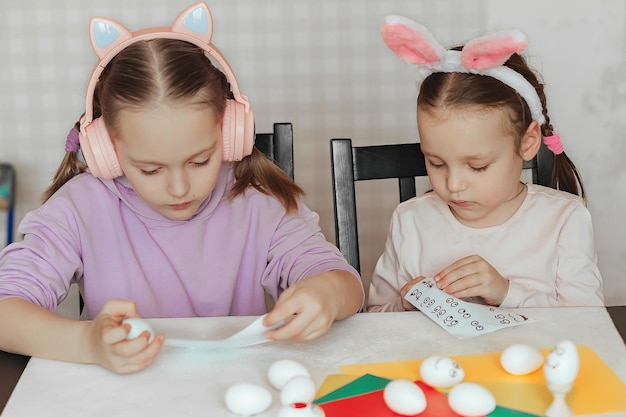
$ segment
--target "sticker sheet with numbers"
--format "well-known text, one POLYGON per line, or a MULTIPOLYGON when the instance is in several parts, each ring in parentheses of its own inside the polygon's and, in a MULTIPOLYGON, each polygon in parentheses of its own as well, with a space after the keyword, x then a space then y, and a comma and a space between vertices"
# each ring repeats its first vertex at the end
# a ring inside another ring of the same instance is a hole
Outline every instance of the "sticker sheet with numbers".
POLYGON ((404 298, 430 318, 441 327, 452 334, 463 338, 481 335, 505 328, 536 321, 529 317, 500 308, 468 302, 452 296, 437 288, 432 278, 426 278, 413 286, 407 293, 404 298))

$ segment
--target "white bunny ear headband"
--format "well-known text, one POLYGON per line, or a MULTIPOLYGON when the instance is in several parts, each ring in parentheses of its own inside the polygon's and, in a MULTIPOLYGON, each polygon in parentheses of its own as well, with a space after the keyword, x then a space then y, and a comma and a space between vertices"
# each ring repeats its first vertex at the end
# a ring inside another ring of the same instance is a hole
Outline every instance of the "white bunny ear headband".
POLYGON ((461 51, 448 50, 443 47, 425 27, 407 18, 400 16, 388 16, 384 20, 381 30, 382 37, 387 46, 405 62, 418 65, 417 82, 421 83, 430 74, 438 72, 448 72, 471 73, 489 76, 499 80, 514 89, 526 102, 530 109, 533 119, 541 125, 545 124, 545 119, 541 102, 535 88, 519 73, 503 65, 512 54, 525 50, 527 46, 527 40, 525 35, 517 30, 499 32, 468 41, 461 51))

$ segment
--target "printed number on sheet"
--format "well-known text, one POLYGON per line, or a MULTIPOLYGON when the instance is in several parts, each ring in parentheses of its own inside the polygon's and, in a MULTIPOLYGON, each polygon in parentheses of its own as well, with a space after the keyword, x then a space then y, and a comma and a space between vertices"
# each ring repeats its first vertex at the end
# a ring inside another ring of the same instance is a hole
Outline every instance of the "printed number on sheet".
POLYGON ((535 321, 532 318, 500 308, 468 302, 452 296, 437 288, 432 278, 426 278, 413 286, 404 298, 430 318, 441 327, 450 333, 459 337, 470 337, 488 333, 501 329, 535 321))

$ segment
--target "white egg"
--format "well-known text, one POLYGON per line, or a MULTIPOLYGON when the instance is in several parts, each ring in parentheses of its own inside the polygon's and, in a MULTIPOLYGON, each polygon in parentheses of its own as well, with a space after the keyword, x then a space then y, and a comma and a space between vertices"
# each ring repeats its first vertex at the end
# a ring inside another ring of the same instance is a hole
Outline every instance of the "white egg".
POLYGON ((281 390, 287 382, 290 379, 296 376, 306 376, 311 377, 309 372, 301 363, 288 359, 282 359, 272 363, 268 370, 268 379, 271 385, 276 389, 281 390))
POLYGON ((150 335, 149 340, 151 342, 153 341, 155 334, 154 330, 147 321, 140 318, 127 318, 123 320, 124 324, 130 325, 130 330, 127 336, 128 340, 134 339, 140 336, 144 331, 148 331, 150 335))
POLYGON ((515 375, 525 375, 533 372, 540 368, 544 360, 542 353, 537 349, 531 346, 523 344, 513 344, 504 349, 500 357, 500 362, 504 370, 509 373, 515 375))
POLYGON ((462 381, 464 377, 464 371, 455 361, 450 358, 442 356, 430 356, 423 361, 420 367, 420 374, 422 381, 431 386, 437 388, 444 388, 452 386, 462 381))
POLYGON ((268 409, 272 402, 272 395, 267 389, 259 385, 251 383, 238 383, 229 387, 225 394, 225 402, 226 406, 232 413, 243 416, 249 416, 261 413, 268 409))
POLYGON ((495 410, 496 406, 496 401, 494 396, 486 389, 479 384, 468 382, 464 382, 453 387, 448 394, 448 402, 453 411, 462 416, 469 417, 484 416, 495 410))
POLYGON ((567 385, 573 383, 579 371, 579 355, 575 344, 571 341, 565 340, 556 345, 554 349, 549 353, 544 364, 544 373, 546 380, 549 384, 560 385, 567 385))
POLYGON ((280 391, 280 396, 281 404, 286 405, 291 405, 299 403, 306 404, 310 403, 314 400, 316 391, 315 385, 312 379, 309 376, 299 375, 288 380, 280 391))
POLYGON ((425 396, 420 387, 413 382, 408 380, 397 379, 389 382, 385 387, 383 393, 383 397, 387 407, 395 413, 405 416, 413 416, 418 414, 425 410, 427 405, 425 396))

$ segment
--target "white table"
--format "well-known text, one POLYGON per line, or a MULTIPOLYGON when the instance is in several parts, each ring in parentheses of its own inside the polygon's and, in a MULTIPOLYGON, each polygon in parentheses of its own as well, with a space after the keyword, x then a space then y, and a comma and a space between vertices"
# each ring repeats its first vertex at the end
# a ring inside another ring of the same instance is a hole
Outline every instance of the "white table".
MULTIPOLYGON (((501 351, 512 343, 526 343, 540 348, 553 346, 566 338, 577 344, 590 346, 622 380, 626 382, 626 347, 604 308, 559 308, 516 309, 521 313, 534 318, 535 322, 468 339, 460 339, 447 333, 419 312, 393 313, 363 313, 334 324, 327 334, 311 342, 277 342, 226 352, 195 351, 164 348, 154 364, 144 371, 128 375, 118 375, 98 367, 31 358, 1 417, 45 416, 49 417, 98 416, 233 416, 224 406, 223 395, 231 384, 247 381, 270 387, 267 381, 267 370, 273 361, 283 358, 295 359, 306 366, 319 386, 328 374, 339 373, 337 365, 422 358, 433 354, 456 355, 501 351)), ((219 318, 163 319, 150 321, 155 329, 171 337, 217 339, 231 335, 253 321, 254 317, 223 317, 219 318)), ((262 416, 274 416, 278 407, 278 393, 274 391, 274 406, 262 416)))

